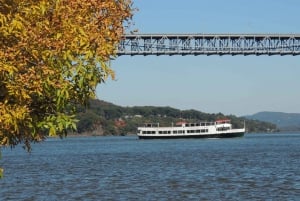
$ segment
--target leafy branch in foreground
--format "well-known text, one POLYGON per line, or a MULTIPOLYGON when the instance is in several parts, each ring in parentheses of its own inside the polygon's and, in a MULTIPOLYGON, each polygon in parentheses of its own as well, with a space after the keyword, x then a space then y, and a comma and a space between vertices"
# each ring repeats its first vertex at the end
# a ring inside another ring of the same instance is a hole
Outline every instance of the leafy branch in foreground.
POLYGON ((124 25, 130 22, 133 12, 131 0, 50 0, 0 0, 0 136, 0 146, 13 146, 23 143, 26 149, 30 150, 30 143, 40 141, 49 135, 65 136, 67 130, 76 128, 76 122, 74 114, 76 105, 86 105, 89 99, 95 96, 95 87, 109 76, 114 77, 114 72, 107 63, 115 55, 117 46, 125 32, 124 25))

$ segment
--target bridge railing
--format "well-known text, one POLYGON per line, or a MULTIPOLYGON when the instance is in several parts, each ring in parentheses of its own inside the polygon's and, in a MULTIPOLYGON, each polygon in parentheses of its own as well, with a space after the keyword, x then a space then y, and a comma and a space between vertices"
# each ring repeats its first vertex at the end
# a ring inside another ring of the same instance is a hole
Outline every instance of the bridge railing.
POLYGON ((152 55, 300 55, 300 34, 176 34, 135 34, 133 35, 125 35, 118 48, 117 55, 145 55, 143 56, 152 55))

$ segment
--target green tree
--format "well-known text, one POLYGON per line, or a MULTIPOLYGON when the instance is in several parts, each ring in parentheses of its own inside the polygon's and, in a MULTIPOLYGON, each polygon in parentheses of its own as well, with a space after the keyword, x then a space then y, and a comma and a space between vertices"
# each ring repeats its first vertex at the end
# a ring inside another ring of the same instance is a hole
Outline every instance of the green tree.
POLYGON ((109 76, 114 77, 114 73, 108 64, 110 59, 115 56, 117 46, 124 35, 126 23, 130 22, 133 12, 131 0, 7 0, 0 0, 0 146, 13 146, 23 143, 29 151, 31 142, 36 142, 42 140, 48 135, 54 135, 65 136, 68 129, 75 129, 75 117, 74 113, 76 105, 86 105, 89 99, 95 96, 95 87, 109 76))

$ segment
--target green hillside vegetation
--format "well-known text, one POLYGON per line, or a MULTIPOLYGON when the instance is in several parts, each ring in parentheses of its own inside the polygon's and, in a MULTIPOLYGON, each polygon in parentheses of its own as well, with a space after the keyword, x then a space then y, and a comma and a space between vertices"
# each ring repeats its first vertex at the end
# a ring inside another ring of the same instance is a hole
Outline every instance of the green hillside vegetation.
POLYGON ((273 124, 255 120, 249 120, 244 118, 240 118, 232 115, 226 116, 221 113, 213 114, 209 114, 194 110, 181 110, 169 107, 138 106, 132 107, 123 107, 99 100, 91 100, 88 109, 80 108, 77 117, 80 121, 76 124, 78 130, 76 134, 95 135, 119 135, 136 134, 137 130, 137 127, 146 123, 158 123, 162 126, 168 126, 181 120, 184 120, 188 122, 213 121, 220 119, 230 119, 234 128, 239 128, 243 127, 245 121, 248 132, 273 132, 277 130, 276 125, 273 124))
POLYGON ((276 125, 282 131, 300 131, 300 114, 298 113, 293 113, 273 112, 260 112, 252 115, 246 116, 245 117, 245 118, 255 120, 263 121, 272 123, 276 125))

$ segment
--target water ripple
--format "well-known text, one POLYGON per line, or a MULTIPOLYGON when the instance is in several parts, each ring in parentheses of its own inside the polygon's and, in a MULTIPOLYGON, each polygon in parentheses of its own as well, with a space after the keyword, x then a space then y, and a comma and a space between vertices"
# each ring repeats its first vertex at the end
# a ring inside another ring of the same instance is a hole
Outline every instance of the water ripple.
POLYGON ((300 200, 300 178, 299 167, 300 147, 298 143, 300 139, 300 135, 289 135, 285 138, 281 135, 246 135, 246 138, 218 140, 138 140, 134 137, 73 138, 62 140, 52 139, 41 144, 34 145, 32 154, 28 154, 18 148, 14 150, 3 150, 3 158, 0 163, 5 169, 5 177, 0 182, 0 200, 150 200, 276 200, 300 200))

